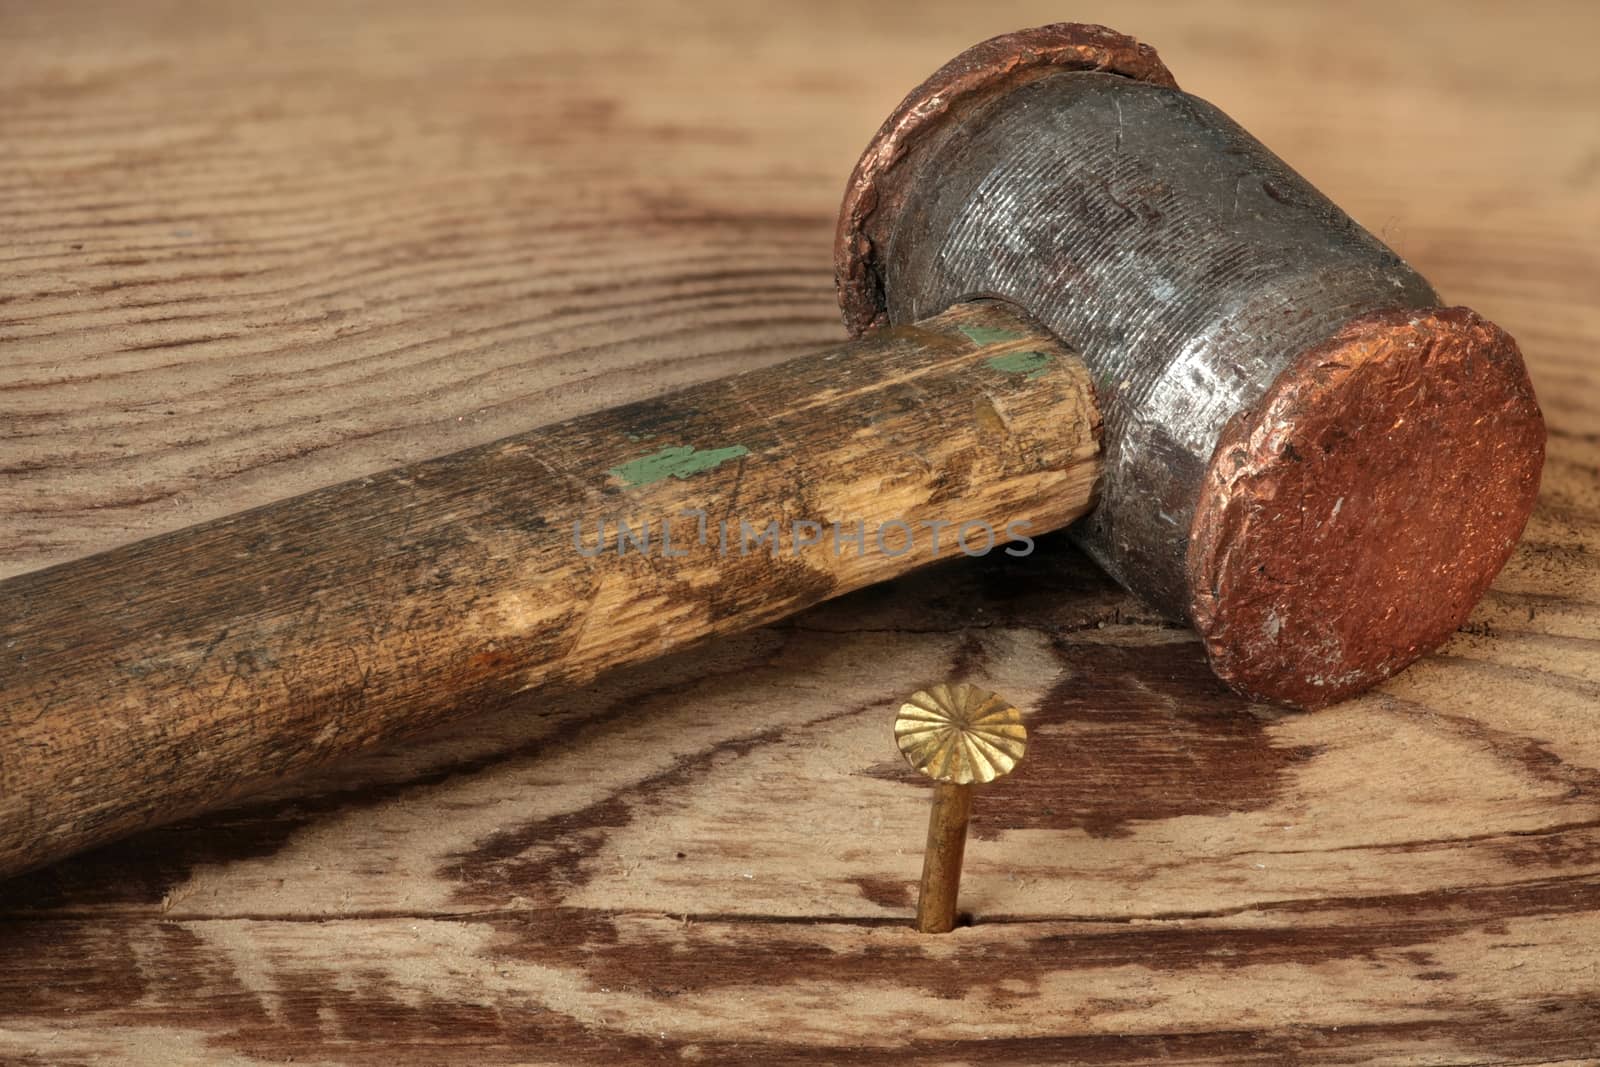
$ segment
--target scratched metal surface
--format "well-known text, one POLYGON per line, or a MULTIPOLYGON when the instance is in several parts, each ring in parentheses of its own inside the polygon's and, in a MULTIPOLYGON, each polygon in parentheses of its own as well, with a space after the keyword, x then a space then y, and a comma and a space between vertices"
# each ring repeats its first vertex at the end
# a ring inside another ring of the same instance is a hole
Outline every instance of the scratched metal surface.
POLYGON ((1101 507, 1078 528, 1081 543, 1112 575, 1177 618, 1188 614, 1185 548, 1202 475, 1229 415, 1250 409, 1289 362, 1355 316, 1377 308, 1435 305, 1436 293, 1412 268, 1217 108, 1184 92, 1105 74, 1063 71, 1021 88, 970 114, 909 183, 929 193, 913 199, 894 224, 884 262, 889 316, 896 322, 913 321, 974 293, 998 295, 1017 302, 1082 351, 1102 396, 1107 467, 1101 507))

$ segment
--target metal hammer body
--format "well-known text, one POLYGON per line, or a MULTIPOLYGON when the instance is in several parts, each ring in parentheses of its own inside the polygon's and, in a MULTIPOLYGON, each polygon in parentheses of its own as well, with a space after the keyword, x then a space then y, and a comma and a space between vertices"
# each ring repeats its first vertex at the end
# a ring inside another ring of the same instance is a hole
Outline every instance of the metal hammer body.
POLYGON ((1152 49, 1102 27, 1061 24, 994 38, 957 57, 906 98, 869 146, 848 186, 836 243, 841 304, 853 332, 911 319, 974 293, 1011 299, 1079 350, 1093 373, 1106 426, 1103 501, 1077 531, 1079 542, 1121 583, 1200 632, 1217 674, 1252 697, 1313 707, 1365 690, 1439 644, 1461 624, 1509 556, 1532 509, 1543 461, 1544 425, 1517 345, 1505 332, 1465 308, 1445 308, 1424 278, 1217 108, 1181 91, 1152 49))

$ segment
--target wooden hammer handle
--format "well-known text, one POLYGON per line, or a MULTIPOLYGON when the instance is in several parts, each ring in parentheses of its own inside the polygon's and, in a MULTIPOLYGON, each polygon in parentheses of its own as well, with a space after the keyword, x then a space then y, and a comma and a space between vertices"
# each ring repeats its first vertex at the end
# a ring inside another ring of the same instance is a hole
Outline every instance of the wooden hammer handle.
POLYGON ((744 629, 963 550, 1063 526, 1089 509, 1098 472, 1098 417, 1083 364, 1038 328, 999 303, 974 303, 843 347, 342 484, 0 583, 0 873, 10 873, 237 797, 303 769, 467 712, 494 709, 528 688, 586 682, 603 668, 654 657, 715 633, 744 629))

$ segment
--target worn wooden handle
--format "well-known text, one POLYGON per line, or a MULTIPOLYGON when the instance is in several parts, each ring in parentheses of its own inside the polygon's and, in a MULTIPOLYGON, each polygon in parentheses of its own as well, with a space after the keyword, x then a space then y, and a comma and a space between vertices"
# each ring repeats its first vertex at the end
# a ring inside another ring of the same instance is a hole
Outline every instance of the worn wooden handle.
POLYGON ((158 822, 194 813, 311 766, 466 712, 493 708, 530 687, 586 682, 603 668, 659 655, 709 635, 753 626, 941 557, 978 550, 1065 525, 1089 508, 1098 471, 1098 420, 1085 370, 1074 356, 1000 304, 974 303, 858 343, 344 484, 0 583, 0 872, 14 872, 158 822))

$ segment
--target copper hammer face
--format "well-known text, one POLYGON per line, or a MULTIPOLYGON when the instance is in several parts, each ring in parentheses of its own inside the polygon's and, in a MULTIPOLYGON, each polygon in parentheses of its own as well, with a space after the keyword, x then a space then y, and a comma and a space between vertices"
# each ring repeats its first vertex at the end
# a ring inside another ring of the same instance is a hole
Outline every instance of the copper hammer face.
POLYGON ((1151 49, 1102 27, 1062 24, 995 38, 960 55, 910 95, 871 142, 848 186, 836 246, 841 305, 853 332, 910 319, 976 292, 1011 299, 1079 350, 1092 371, 1105 422, 1106 475, 1098 510, 1077 527, 1078 542, 1127 587, 1201 632, 1216 673, 1245 694, 1299 706, 1325 705, 1374 685, 1441 642, 1460 626, 1511 552, 1532 509, 1543 461, 1544 425, 1516 344, 1505 332, 1465 308, 1447 308, 1413 269, 1214 106, 1182 92, 1151 49))

